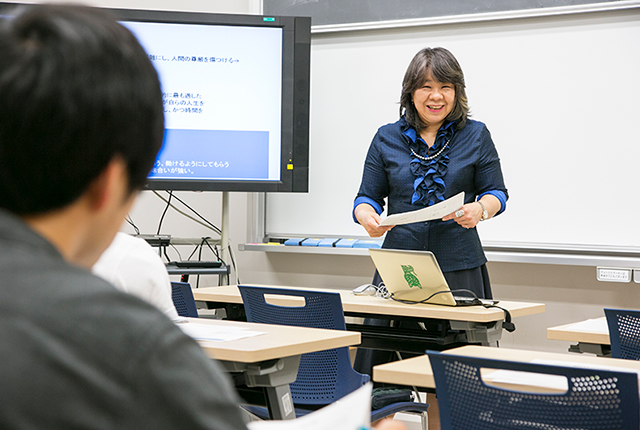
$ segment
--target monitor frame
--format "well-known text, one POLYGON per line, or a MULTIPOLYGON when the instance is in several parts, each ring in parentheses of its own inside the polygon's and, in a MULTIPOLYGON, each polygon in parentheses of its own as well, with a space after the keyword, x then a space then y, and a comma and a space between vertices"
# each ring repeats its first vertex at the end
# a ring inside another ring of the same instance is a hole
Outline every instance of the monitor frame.
POLYGON ((239 181, 219 179, 209 180, 183 180, 149 179, 145 189, 154 190, 276 192, 308 192, 309 141, 310 49, 310 41, 311 17, 288 17, 253 15, 224 14, 108 8, 122 21, 159 22, 170 23, 261 27, 279 27, 283 29, 282 71, 281 159, 280 181, 239 181))
MULTIPOLYGON (((211 13, 133 9, 125 9, 100 7, 112 12, 118 21, 128 21, 207 25, 262 27, 282 27, 282 70, 280 166, 280 180, 239 180, 217 179, 200 180, 178 179, 148 179, 145 189, 150 190, 185 191, 230 191, 253 192, 308 192, 309 172, 309 143, 310 67, 311 17, 292 17, 211 13)), ((21 7, 32 7, 33 4, 0 2, 0 12, 6 12, 21 7)))

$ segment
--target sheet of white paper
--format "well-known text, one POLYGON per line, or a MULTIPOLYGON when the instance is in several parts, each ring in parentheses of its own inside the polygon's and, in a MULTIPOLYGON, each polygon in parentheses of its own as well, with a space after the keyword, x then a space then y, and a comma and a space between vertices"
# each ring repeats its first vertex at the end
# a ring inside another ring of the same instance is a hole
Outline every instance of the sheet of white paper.
POLYGON ((202 324, 190 321, 175 324, 182 329, 185 334, 197 340, 216 341, 231 341, 265 334, 265 332, 254 331, 235 326, 224 327, 210 324, 202 324))
POLYGON ((483 380, 494 383, 511 384, 524 386, 546 388, 561 391, 566 391, 568 388, 568 382, 566 377, 559 375, 541 374, 537 373, 507 370, 502 369, 483 376, 483 380))
POLYGON ((414 211, 395 214, 389 216, 382 220, 380 224, 382 226, 399 225, 432 220, 436 219, 440 219, 445 216, 460 209, 464 204, 464 192, 460 192, 460 193, 444 201, 428 207, 414 211))
POLYGON ((293 420, 252 421, 248 425, 249 430, 365 430, 370 428, 371 399, 372 387, 370 382, 362 387, 330 405, 301 417, 293 420))
POLYGON ((575 368, 594 369, 598 369, 616 371, 632 373, 638 374, 640 380, 640 370, 612 365, 604 364, 596 364, 580 362, 570 361, 553 360, 539 359, 534 359, 530 362, 532 363, 544 364, 571 367, 575 368))
POLYGON ((533 363, 552 365, 563 366, 578 368, 593 369, 598 369, 623 372, 636 373, 638 376, 639 387, 640 385, 640 370, 635 370, 635 369, 616 366, 612 366, 605 364, 597 364, 578 362, 571 362, 556 360, 534 359, 530 361, 533 363))
POLYGON ((571 325, 570 329, 577 331, 582 331, 586 332, 597 333, 608 334, 608 327, 607 323, 606 318, 598 318, 596 319, 591 319, 579 322, 571 325))

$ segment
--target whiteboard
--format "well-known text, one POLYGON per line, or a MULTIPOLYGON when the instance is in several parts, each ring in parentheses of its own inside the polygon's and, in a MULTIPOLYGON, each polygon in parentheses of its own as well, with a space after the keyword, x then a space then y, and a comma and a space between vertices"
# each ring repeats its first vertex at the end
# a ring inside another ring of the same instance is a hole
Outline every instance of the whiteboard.
POLYGON ((464 69, 472 118, 485 122, 490 130, 499 153, 510 198, 505 213, 479 226, 482 243, 572 246, 586 247, 590 249, 640 247, 640 203, 636 189, 639 182, 640 138, 637 132, 640 110, 640 10, 635 10, 403 29, 315 35, 312 44, 309 194, 267 194, 265 230, 270 237, 307 236, 361 237, 367 235, 351 218, 352 204, 360 183, 365 155, 377 127, 397 120, 401 81, 407 65, 416 52, 425 46, 444 46, 454 53, 464 69))

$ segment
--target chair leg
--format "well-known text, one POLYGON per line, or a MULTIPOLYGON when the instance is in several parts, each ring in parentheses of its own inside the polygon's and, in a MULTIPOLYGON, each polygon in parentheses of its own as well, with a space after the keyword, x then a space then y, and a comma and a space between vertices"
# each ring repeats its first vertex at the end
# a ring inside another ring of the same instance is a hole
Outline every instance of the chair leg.
POLYGON ((420 417, 421 427, 422 430, 428 430, 429 425, 428 424, 428 415, 427 411, 425 411, 420 413, 420 417))

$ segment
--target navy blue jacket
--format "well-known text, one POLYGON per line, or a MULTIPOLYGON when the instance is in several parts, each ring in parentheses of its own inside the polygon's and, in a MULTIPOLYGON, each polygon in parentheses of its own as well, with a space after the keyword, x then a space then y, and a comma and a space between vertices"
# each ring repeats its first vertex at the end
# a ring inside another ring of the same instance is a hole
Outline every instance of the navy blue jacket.
MULTIPOLYGON (((361 185, 353 206, 367 202, 380 214, 384 208, 384 198, 388 198, 388 215, 422 209, 423 203, 411 204, 416 176, 409 170, 412 159, 411 148, 418 144, 425 145, 421 138, 414 143, 406 131, 412 129, 403 117, 395 123, 386 125, 380 128, 372 141, 366 158, 361 185)), ((447 170, 443 178, 445 185, 444 199, 465 191, 465 203, 469 203, 488 193, 495 195, 503 203, 499 213, 503 211, 508 197, 497 152, 488 130, 483 123, 468 119, 462 129, 456 130, 447 150, 449 160, 447 170)), ((396 226, 386 234, 383 248, 419 250, 428 250, 434 253, 443 271, 447 272, 475 268, 487 262, 476 228, 466 229, 452 221, 433 220, 433 221, 396 226)))

